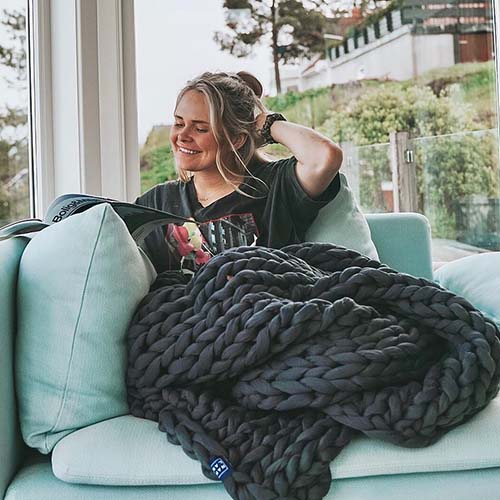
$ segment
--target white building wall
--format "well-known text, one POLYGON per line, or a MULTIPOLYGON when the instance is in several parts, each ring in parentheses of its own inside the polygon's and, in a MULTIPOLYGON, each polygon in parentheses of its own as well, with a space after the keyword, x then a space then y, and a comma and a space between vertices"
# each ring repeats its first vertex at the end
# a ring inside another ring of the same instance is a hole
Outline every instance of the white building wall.
POLYGON ((288 73, 287 78, 282 80, 286 83, 282 86, 285 91, 287 87, 296 86, 301 90, 329 85, 333 83, 340 84, 363 79, 377 79, 404 80, 414 78, 431 69, 453 66, 455 64, 453 34, 427 35, 413 35, 409 26, 402 27, 367 46, 362 47, 331 62, 328 67, 320 68, 315 67, 309 72, 301 76, 288 73))
POLYGON ((371 44, 332 62, 330 66, 330 83, 344 83, 361 79, 381 79, 386 78, 394 80, 404 80, 414 77, 414 59, 412 55, 412 35, 409 28, 406 26, 371 44))
POLYGON ((414 36, 417 74, 419 75, 427 71, 437 68, 449 67, 455 65, 454 45, 453 34, 443 34, 441 35, 422 35, 414 36))
POLYGON ((312 74, 302 77, 302 86, 304 90, 321 87, 325 86, 329 84, 326 73, 326 70, 322 72, 316 72, 312 74))

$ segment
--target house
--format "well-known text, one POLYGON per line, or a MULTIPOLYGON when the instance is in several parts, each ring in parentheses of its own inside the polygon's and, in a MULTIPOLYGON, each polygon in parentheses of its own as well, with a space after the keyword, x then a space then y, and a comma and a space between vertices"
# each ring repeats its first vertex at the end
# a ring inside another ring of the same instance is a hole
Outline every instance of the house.
POLYGON ((438 1, 428 1, 417 4, 410 0, 403 0, 398 7, 393 2, 393 7, 361 20, 358 9, 353 9, 352 15, 341 22, 340 31, 344 37, 343 41, 331 43, 327 49, 328 59, 322 64, 319 59, 308 63, 305 67, 297 68, 294 77, 286 77, 284 88, 296 88, 301 90, 363 79, 381 79, 404 80, 416 77, 432 69, 449 67, 459 63, 493 60, 493 12, 491 2, 461 3, 451 5, 438 1))

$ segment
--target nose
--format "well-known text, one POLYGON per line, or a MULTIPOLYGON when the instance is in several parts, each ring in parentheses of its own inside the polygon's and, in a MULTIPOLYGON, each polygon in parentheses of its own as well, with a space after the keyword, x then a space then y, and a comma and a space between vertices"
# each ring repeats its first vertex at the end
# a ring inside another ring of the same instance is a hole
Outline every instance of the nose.
POLYGON ((177 136, 179 141, 184 142, 189 142, 191 139, 188 127, 185 126, 178 130, 177 136))

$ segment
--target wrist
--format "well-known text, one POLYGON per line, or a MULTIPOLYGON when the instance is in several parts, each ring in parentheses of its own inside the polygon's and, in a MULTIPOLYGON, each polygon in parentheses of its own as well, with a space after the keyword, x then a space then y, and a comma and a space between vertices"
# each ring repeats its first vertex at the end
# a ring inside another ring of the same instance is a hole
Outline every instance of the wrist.
POLYGON ((274 123, 278 121, 286 121, 286 118, 280 113, 270 113, 266 115, 264 123, 258 131, 259 134, 264 141, 263 145, 272 144, 277 142, 271 134, 271 129, 274 123))

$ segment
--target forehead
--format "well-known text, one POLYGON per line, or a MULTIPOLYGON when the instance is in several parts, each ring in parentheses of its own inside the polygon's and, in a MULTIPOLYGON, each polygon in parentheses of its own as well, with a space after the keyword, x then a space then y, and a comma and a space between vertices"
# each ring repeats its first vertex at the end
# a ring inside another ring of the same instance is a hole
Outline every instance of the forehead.
POLYGON ((201 92, 194 90, 189 90, 183 94, 175 110, 174 114, 180 116, 185 119, 192 120, 196 120, 209 122, 209 108, 205 97, 201 92))

